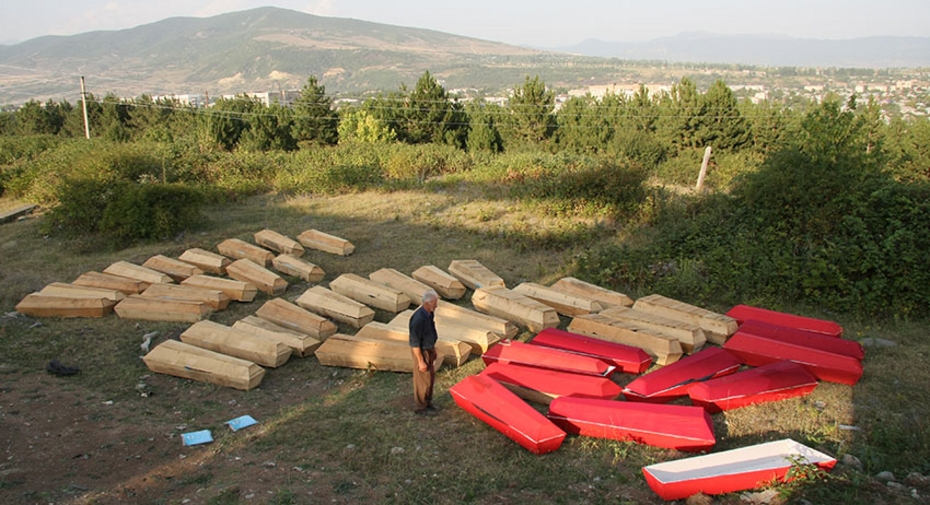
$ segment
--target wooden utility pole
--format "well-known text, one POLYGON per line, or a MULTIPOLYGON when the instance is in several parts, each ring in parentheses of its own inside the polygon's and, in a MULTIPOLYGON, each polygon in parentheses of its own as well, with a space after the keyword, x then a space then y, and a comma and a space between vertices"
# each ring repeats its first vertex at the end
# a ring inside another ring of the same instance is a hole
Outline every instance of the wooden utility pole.
POLYGON ((707 146, 704 155, 699 175, 696 186, 696 191, 700 193, 703 189, 703 185, 712 151, 711 146, 707 146))
POLYGON ((90 133, 88 117, 87 108, 87 98, 85 88, 85 83, 84 76, 81 76, 80 80, 81 86, 81 92, 83 113, 84 129, 86 139, 90 139, 90 133))

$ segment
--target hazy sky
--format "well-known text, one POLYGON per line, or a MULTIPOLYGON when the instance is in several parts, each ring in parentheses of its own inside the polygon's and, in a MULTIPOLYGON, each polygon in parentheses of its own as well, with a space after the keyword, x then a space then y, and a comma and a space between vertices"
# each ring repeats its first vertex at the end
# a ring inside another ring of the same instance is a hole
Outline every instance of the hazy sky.
POLYGON ((68 35, 97 30, 119 30, 178 16, 202 17, 270 5, 325 16, 352 18, 375 22, 432 29, 455 34, 520 45, 555 47, 575 44, 589 38, 615 42, 640 41, 697 30, 720 34, 769 34, 808 38, 839 39, 878 35, 930 36, 930 0, 787 0, 765 1, 743 0, 572 0, 568 1, 534 0, 283 0, 272 1, 252 0, 28 0, 15 2, 15 7, 5 0, 0 42, 21 41, 44 35, 68 35))

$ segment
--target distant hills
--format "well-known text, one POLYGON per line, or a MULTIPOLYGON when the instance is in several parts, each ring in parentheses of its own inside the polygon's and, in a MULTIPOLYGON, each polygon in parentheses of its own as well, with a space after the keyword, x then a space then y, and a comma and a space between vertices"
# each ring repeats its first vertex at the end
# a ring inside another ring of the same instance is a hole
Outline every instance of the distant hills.
POLYGON ((913 67, 930 65, 930 38, 886 37, 840 41, 822 41, 752 36, 726 37, 692 33, 631 45, 590 40, 576 46, 545 50, 521 47, 428 30, 339 18, 322 17, 274 7, 267 7, 206 18, 175 17, 125 30, 91 32, 70 36, 45 36, 12 45, 0 45, 0 104, 18 104, 33 99, 66 99, 75 104, 79 98, 79 76, 86 76, 89 91, 100 97, 111 92, 121 96, 207 93, 212 96, 230 93, 300 89, 312 74, 331 92, 355 97, 372 90, 396 90, 402 83, 411 88, 426 69, 448 89, 471 88, 495 93, 521 83, 526 76, 538 75, 549 85, 565 89, 597 83, 638 82, 657 78, 655 62, 716 62, 752 65, 913 67), (641 66, 617 59, 642 61, 641 66))

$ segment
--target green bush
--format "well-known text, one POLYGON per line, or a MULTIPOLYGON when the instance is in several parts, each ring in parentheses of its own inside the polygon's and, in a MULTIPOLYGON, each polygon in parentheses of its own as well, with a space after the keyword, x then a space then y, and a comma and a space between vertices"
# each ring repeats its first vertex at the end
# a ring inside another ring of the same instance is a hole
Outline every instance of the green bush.
POLYGON ((44 151, 57 147, 61 141, 60 137, 52 135, 38 135, 20 136, 14 135, 8 136, 4 135, 0 135, 0 165, 8 165, 21 160, 34 158, 44 151))
POLYGON ((415 180, 421 182, 432 176, 463 172, 471 168, 471 162, 469 156, 463 151, 452 146, 435 144, 420 144, 414 145, 396 144, 384 163, 384 171, 389 178, 397 180, 415 180))

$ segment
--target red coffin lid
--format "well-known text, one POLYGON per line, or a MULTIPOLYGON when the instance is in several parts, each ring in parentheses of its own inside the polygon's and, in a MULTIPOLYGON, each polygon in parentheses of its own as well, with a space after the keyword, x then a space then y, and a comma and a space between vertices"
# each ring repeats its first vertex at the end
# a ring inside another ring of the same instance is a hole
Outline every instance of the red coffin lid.
POLYGON ((725 343, 724 348, 736 356, 745 364, 752 366, 759 366, 781 360, 790 360, 802 365, 819 380, 853 385, 860 379, 863 372, 862 363, 853 357, 794 343, 762 337, 749 333, 738 331, 725 343))
POLYGON ((843 329, 837 322, 807 317, 781 312, 745 305, 738 305, 729 310, 726 315, 735 319, 741 324, 750 320, 755 320, 777 325, 811 331, 836 337, 842 335, 843 329))
POLYGON ((495 362, 504 362, 581 374, 608 377, 615 371, 616 367, 597 358, 545 347, 527 344, 522 342, 505 339, 498 344, 488 349, 482 356, 485 363, 489 365, 495 362))
POLYGON ((537 391, 551 397, 573 396, 606 399, 613 399, 619 397, 622 391, 620 385, 607 378, 565 372, 519 365, 510 363, 497 362, 488 366, 480 375, 489 377, 499 382, 537 391))
POLYGON ((657 370, 644 375, 629 383, 623 390, 626 399, 667 402, 675 397, 685 395, 690 387, 697 382, 734 373, 738 370, 741 364, 738 358, 719 347, 707 347, 699 352, 657 370))
POLYGON ((555 328, 547 328, 537 334, 529 343, 533 345, 558 349, 565 351, 597 358, 611 364, 624 373, 641 374, 651 365, 652 359, 645 351, 639 348, 579 334, 555 328))
POLYGON ((861 361, 864 357, 864 350, 861 344, 855 341, 828 336, 824 334, 811 331, 772 324, 756 320, 748 320, 739 327, 738 331, 790 343, 849 356, 861 361))
POLYGON ((808 394, 814 390, 819 382, 804 366, 791 361, 777 361, 769 364, 695 384, 687 392, 693 404, 702 406, 713 412, 717 412, 765 402, 775 401, 808 394))

